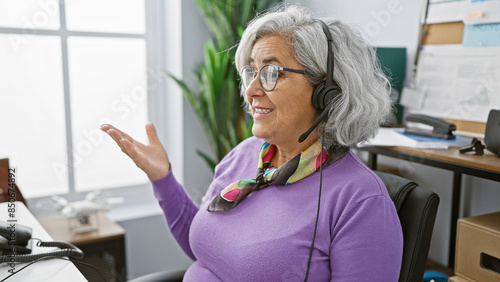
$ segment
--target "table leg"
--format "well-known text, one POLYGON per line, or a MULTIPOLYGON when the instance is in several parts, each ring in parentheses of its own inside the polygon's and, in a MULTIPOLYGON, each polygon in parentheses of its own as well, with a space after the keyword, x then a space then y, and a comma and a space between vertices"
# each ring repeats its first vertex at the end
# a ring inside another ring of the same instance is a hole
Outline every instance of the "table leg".
POLYGON ((451 215, 450 229, 449 244, 449 248, 448 267, 454 268, 455 257, 456 239, 457 223, 459 215, 460 202, 461 186, 461 178, 462 174, 458 172, 454 172, 453 177, 453 182, 451 215))

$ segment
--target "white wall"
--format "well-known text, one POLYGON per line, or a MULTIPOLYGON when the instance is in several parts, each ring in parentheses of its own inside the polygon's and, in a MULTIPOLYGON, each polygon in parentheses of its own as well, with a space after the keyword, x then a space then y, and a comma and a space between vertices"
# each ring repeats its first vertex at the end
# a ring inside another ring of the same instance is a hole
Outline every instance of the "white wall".
MULTIPOLYGON (((196 152, 199 150, 209 155, 213 155, 201 123, 188 102, 184 100, 183 110, 184 110, 183 136, 184 152, 184 185, 189 194, 195 202, 199 203, 207 188, 211 181, 213 174, 211 170, 196 152)), ((195 80, 193 72, 203 60, 204 56, 203 45, 211 37, 210 32, 206 26, 200 11, 193 0, 182 1, 182 46, 183 76, 191 85, 195 85, 195 80)))
POLYGON ((347 1, 335 0, 306 0, 302 1, 285 1, 288 3, 294 3, 299 2, 308 7, 319 17, 334 17, 340 19, 357 27, 363 35, 373 46, 382 47, 407 47, 407 59, 406 63, 407 69, 406 82, 410 82, 409 78, 413 68, 418 39, 418 34, 420 27, 419 23, 421 6, 421 1, 415 0, 351 0, 347 1))
MULTIPOLYGON (((422 2, 417 0, 350 0, 346 1, 336 0, 309 0, 300 2, 314 11, 318 17, 333 16, 357 26, 364 36, 368 40, 375 46, 386 47, 407 47, 407 60, 406 85, 409 84, 417 46, 418 38, 420 14, 422 2)), ((441 199, 430 248, 429 258, 446 265, 448 261, 448 252, 451 203, 452 177, 451 172, 414 163, 379 156, 379 163, 399 168, 401 174, 411 179, 423 187, 437 193, 441 199)), ((460 217, 465 217, 500 211, 500 183, 464 175, 462 179, 462 197, 460 217)), ((286 1, 294 4, 297 1, 286 1)))

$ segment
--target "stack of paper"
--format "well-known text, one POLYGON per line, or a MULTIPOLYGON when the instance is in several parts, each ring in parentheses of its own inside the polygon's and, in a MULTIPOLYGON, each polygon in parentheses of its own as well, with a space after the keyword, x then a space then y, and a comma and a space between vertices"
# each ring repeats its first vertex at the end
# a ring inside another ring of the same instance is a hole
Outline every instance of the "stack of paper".
POLYGON ((438 149, 447 149, 453 147, 461 147, 471 143, 471 140, 462 136, 456 136, 456 139, 449 140, 422 136, 410 134, 405 134, 403 128, 381 128, 378 134, 372 139, 358 144, 358 147, 375 146, 394 146, 415 148, 438 149))

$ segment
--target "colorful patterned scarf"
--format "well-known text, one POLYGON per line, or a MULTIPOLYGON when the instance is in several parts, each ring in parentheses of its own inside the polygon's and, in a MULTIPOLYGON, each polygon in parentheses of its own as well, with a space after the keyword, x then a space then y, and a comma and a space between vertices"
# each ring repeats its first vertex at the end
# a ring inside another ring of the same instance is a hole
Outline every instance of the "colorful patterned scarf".
POLYGON ((258 166, 258 171, 255 180, 245 179, 237 181, 229 185, 218 194, 206 209, 210 212, 227 211, 235 207, 251 193, 255 191, 263 189, 271 185, 288 185, 298 181, 310 175, 320 168, 321 164, 324 164, 328 157, 326 149, 322 147, 320 142, 318 140, 303 152, 281 166, 277 168, 271 166, 271 161, 276 150, 276 146, 265 142, 261 148, 258 166), (323 160, 320 164, 321 154, 321 148, 323 149, 323 160))

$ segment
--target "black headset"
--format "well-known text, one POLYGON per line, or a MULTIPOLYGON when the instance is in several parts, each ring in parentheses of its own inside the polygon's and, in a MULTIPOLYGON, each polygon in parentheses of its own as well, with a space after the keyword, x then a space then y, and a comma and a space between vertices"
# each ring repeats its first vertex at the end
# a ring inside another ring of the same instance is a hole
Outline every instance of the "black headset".
MULTIPOLYGON (((322 82, 314 89, 312 97, 312 105, 319 115, 318 117, 311 127, 304 133, 300 137, 298 141, 303 142, 308 136, 319 124, 327 115, 333 105, 333 99, 341 93, 341 89, 335 82, 333 78, 334 70, 334 59, 332 46, 333 42, 333 39, 327 25, 322 20, 315 20, 321 23, 324 32, 327 38, 328 44, 327 73, 325 81, 322 82)), ((322 170, 323 166, 321 163, 320 168, 320 173, 319 190, 317 211, 312 242, 309 251, 306 273, 304 281, 308 281, 309 274, 314 247, 320 211, 322 184, 322 170)), ((324 135, 325 129, 323 129, 321 147, 324 148, 324 135)), ((320 158, 323 159, 323 149, 320 158)))
POLYGON ((300 136, 298 140, 301 144, 327 115, 330 109, 333 105, 333 99, 341 93, 341 89, 339 85, 334 81, 334 60, 332 44, 333 44, 333 38, 331 34, 328 26, 322 20, 317 20, 321 25, 324 33, 327 39, 328 50, 327 59, 327 72, 326 79, 318 85, 315 88, 312 95, 312 104, 315 110, 318 112, 319 116, 309 129, 300 136))
POLYGON ((320 83, 314 90, 312 97, 312 104, 316 111, 321 114, 324 111, 328 104, 335 96, 339 94, 339 89, 338 85, 334 81, 333 75, 334 73, 334 59, 332 47, 333 39, 328 26, 321 20, 316 20, 321 23, 324 33, 327 39, 328 48, 327 67, 327 71, 326 80, 320 83))

